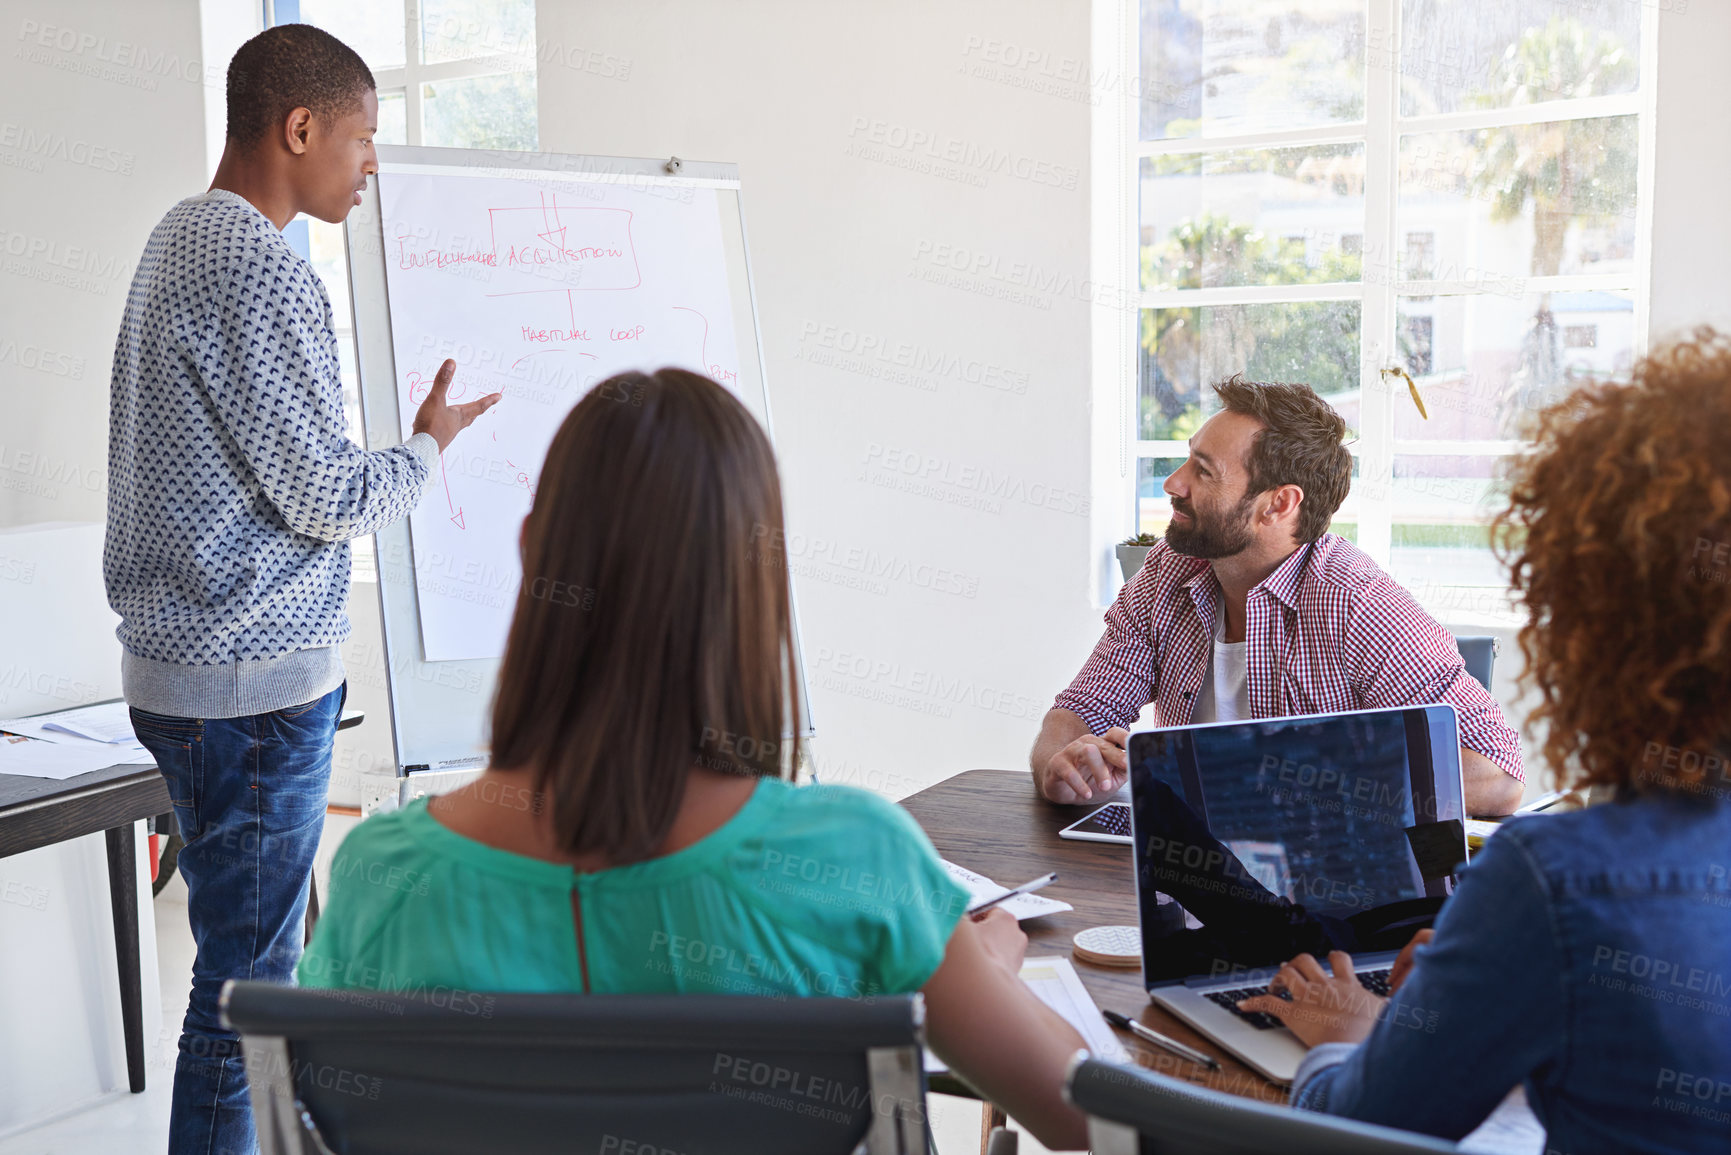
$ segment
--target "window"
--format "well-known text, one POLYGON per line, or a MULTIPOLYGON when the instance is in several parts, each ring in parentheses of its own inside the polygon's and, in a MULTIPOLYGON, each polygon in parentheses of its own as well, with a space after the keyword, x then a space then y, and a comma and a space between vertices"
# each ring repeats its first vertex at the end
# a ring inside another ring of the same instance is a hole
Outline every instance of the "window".
MULTIPOLYGON (((378 143, 464 148, 535 150, 538 134, 534 0, 267 0, 267 24, 306 22, 330 32, 358 51, 374 74, 379 100, 378 143)), ((302 217, 284 231, 319 272, 331 301, 343 366, 345 405, 352 437, 362 441, 353 333, 342 226, 302 217)), ((354 542, 355 576, 364 578, 373 572, 371 537, 354 542)))
POLYGON ((1626 370, 1644 346, 1647 189, 1654 7, 1633 3, 1508 0, 1495 5, 1412 0, 1128 0, 1118 7, 1128 94, 1116 117, 1118 181, 1129 197, 1117 227, 1137 322, 1114 332, 1120 361, 1101 380, 1131 382, 1126 437, 1136 465, 1122 507, 1137 532, 1162 532, 1171 511, 1160 484, 1186 458, 1186 438, 1216 409, 1210 384, 1238 371, 1256 380, 1307 381, 1343 415, 1351 431, 1356 479, 1333 529, 1354 539, 1444 621, 1497 620, 1508 612, 1504 580, 1488 548, 1500 459, 1523 449, 1533 411, 1582 385, 1626 370), (1398 368, 1416 383, 1428 416, 1419 411, 1398 368))
POLYGON ((304 21, 333 33, 360 53, 374 73, 380 100, 380 143, 469 148, 535 149, 537 136, 535 14, 533 0, 273 0, 273 23, 304 21))

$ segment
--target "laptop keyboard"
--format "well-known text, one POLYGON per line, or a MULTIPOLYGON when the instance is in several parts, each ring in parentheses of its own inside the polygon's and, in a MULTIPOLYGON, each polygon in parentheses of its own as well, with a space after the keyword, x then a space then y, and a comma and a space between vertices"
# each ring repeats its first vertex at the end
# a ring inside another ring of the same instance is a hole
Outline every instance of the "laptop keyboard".
MULTIPOLYGON (((1283 989, 1271 992, 1265 987, 1247 987, 1206 993, 1205 997, 1259 1030, 1275 1029, 1284 1025, 1266 1013, 1241 1011, 1236 1005, 1238 1001, 1259 995, 1272 993, 1277 997, 1291 1001, 1290 993, 1283 989)), ((1357 972, 1356 976, 1363 987, 1375 994, 1386 997, 1389 993, 1389 968, 1357 972)))

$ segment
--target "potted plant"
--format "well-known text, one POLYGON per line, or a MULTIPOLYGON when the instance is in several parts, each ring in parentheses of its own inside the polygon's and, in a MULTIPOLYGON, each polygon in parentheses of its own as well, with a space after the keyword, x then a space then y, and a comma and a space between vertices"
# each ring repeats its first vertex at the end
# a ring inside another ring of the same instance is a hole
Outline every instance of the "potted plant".
POLYGON ((1150 549, 1162 540, 1161 534, 1142 533, 1125 540, 1116 546, 1116 554, 1125 582, 1132 580, 1142 566, 1150 549))

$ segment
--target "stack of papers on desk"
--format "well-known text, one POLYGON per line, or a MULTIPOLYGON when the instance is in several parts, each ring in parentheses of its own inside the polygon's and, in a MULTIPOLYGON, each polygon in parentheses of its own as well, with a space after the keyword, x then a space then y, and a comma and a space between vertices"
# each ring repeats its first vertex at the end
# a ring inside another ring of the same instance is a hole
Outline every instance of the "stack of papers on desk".
POLYGON ((0 735, 0 774, 22 775, 60 780, 121 764, 153 765, 154 759, 141 748, 76 739, 65 742, 53 742, 16 735, 0 735))
POLYGON ((11 729, 15 724, 35 727, 21 732, 51 740, 58 734, 109 744, 136 744, 137 740, 132 727, 129 710, 124 700, 83 707, 11 721, 0 721, 0 729, 11 729))
POLYGON ((93 771, 124 764, 151 765, 155 759, 137 742, 124 701, 17 719, 0 719, 0 774, 13 774, 62 780, 93 771))
MULTIPOLYGON (((968 890, 971 897, 970 905, 993 898, 1008 891, 1011 887, 998 884, 988 877, 978 874, 947 860, 941 860, 951 878, 968 890)), ((1021 894, 998 905, 1020 920, 1074 909, 1072 905, 1035 894, 1021 894)))

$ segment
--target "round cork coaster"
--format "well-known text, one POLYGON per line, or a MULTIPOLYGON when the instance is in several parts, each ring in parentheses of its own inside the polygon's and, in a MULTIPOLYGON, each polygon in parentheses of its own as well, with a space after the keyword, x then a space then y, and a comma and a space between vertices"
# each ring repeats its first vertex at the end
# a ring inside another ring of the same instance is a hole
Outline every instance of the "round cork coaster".
POLYGON ((1138 926, 1094 926, 1079 932, 1073 937, 1073 953, 1078 958, 1094 964, 1113 967, 1135 967, 1141 964, 1141 940, 1138 926))

